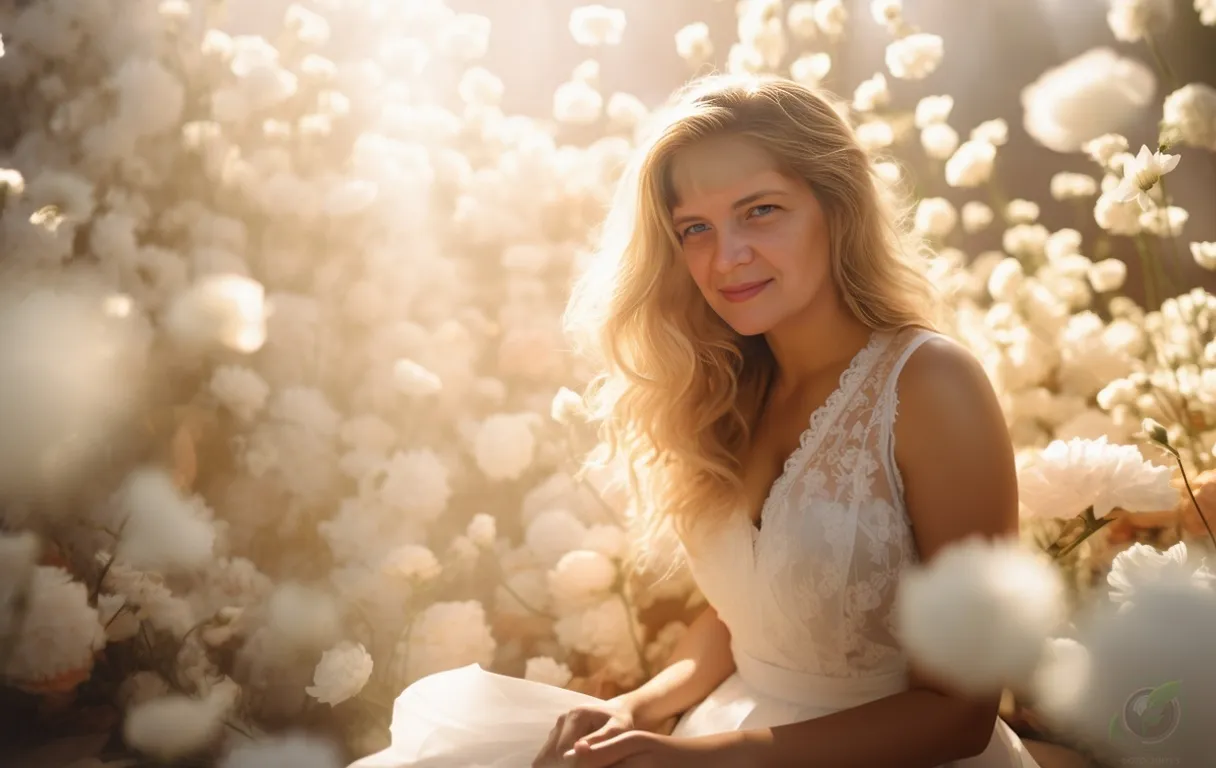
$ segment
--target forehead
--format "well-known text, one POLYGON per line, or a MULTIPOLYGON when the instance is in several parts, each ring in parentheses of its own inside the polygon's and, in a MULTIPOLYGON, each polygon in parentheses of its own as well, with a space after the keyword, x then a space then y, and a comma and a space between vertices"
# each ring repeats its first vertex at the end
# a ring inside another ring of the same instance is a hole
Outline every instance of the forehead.
POLYGON ((759 185, 775 189, 789 189, 793 184, 782 172, 775 158, 755 142, 738 136, 722 136, 705 139, 678 151, 672 159, 668 174, 669 203, 672 209, 710 203, 719 198, 733 200, 754 191, 759 185))

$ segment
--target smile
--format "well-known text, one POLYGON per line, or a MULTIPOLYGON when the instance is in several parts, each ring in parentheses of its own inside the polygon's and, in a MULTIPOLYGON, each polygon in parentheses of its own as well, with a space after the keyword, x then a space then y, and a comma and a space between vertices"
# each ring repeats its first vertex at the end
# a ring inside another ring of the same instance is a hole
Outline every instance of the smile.
POLYGON ((726 300, 735 303, 746 301, 754 297, 764 290, 772 281, 772 278, 767 280, 759 281, 721 289, 720 292, 726 300))

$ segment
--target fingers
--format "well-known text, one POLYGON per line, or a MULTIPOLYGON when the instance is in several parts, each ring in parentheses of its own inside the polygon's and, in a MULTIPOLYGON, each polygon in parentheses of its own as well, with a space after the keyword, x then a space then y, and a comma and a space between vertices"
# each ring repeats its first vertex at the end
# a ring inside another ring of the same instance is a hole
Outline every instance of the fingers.
POLYGON ((603 740, 577 755, 577 768, 606 768, 616 766, 632 756, 641 759, 650 746, 649 734, 638 731, 627 731, 603 740))
POLYGON ((579 753, 589 749, 593 745, 600 743, 627 731, 622 726, 614 722, 610 722, 599 729, 577 740, 573 746, 574 750, 579 753))
POLYGON ((532 764, 532 768, 541 768, 552 763, 561 757, 564 751, 557 751, 557 745, 559 736, 565 720, 566 716, 562 715, 558 719, 538 753, 532 764))
POLYGON ((589 731, 593 730, 592 713, 576 710, 564 716, 564 720, 555 745, 555 754, 560 756, 573 749, 575 742, 587 735, 589 731))

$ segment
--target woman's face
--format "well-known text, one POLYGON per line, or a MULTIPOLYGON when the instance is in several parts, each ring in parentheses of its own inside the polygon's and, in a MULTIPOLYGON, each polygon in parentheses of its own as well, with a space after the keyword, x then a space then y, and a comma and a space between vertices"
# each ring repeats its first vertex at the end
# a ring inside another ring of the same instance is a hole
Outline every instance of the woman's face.
POLYGON ((748 336, 766 333, 791 318, 803 314, 823 292, 831 290, 830 245, 823 210, 808 184, 783 175, 772 157, 755 142, 742 137, 724 136, 707 139, 680 151, 673 160, 671 171, 676 201, 670 213, 686 266, 707 302, 736 332, 748 336))

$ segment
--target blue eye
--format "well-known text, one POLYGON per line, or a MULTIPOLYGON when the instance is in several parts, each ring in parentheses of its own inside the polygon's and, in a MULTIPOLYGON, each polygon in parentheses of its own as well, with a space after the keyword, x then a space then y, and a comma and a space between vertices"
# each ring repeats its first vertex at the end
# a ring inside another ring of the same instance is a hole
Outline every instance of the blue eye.
POLYGON ((762 216, 766 215, 778 209, 777 205, 769 204, 764 204, 753 207, 749 212, 749 215, 762 216))
POLYGON ((688 237, 690 235, 702 233, 706 229, 698 229, 698 227, 707 228, 707 226, 703 223, 695 223, 685 228, 681 233, 681 239, 688 237))

